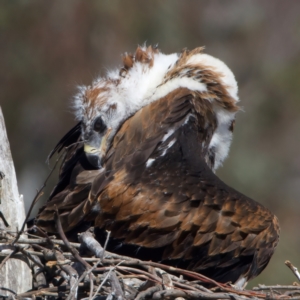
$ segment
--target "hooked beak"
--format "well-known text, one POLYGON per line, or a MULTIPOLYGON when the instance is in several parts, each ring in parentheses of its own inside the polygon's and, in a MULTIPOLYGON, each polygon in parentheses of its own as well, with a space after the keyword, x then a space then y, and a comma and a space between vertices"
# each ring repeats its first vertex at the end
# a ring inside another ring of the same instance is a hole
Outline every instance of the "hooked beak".
POLYGON ((102 163, 104 159, 105 153, 106 155, 107 145, 107 139, 112 129, 108 129, 105 135, 101 137, 97 132, 93 132, 93 133, 88 140, 84 144, 84 151, 87 159, 90 164, 94 167, 98 169, 102 168, 102 163))

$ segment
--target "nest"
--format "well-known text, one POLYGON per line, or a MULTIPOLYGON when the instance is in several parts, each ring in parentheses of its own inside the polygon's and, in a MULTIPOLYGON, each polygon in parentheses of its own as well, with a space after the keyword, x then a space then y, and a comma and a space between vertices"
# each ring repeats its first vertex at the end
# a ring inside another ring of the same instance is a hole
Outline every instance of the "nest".
MULTIPOLYGON (((175 299, 180 300, 189 299, 300 299, 300 286, 296 284, 289 286, 278 285, 274 286, 268 286, 260 285, 252 290, 239 290, 229 283, 223 284, 217 282, 198 273, 148 261, 144 261, 105 251, 106 245, 102 246, 95 240, 91 230, 79 234, 79 243, 72 243, 68 241, 62 229, 57 213, 56 222, 60 238, 48 235, 36 228, 43 237, 36 236, 31 234, 27 236, 7 231, 0 231, 1 250, 9 250, 4 253, 0 252, 2 261, 0 267, 1 268, 9 258, 18 258, 29 262, 33 272, 34 286, 32 290, 22 294, 14 294, 10 296, 1 296, 5 299, 90 299, 175 299)), ((286 262, 299 280, 300 276, 296 268, 291 263, 286 262)), ((109 241, 109 232, 106 243, 109 241)))

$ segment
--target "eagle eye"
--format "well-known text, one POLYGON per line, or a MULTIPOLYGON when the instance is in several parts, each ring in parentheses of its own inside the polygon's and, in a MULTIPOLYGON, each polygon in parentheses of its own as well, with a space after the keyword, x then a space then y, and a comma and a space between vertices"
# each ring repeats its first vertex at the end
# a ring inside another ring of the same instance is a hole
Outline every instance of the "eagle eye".
POLYGON ((97 117, 94 122, 93 127, 94 131, 101 133, 103 133, 106 128, 106 126, 103 121, 101 117, 97 117))

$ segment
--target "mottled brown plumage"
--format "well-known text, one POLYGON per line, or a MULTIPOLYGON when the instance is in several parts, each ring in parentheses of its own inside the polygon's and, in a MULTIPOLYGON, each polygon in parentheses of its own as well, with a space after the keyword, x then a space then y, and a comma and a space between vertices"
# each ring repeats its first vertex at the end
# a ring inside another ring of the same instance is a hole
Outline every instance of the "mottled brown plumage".
MULTIPOLYGON (((204 91, 178 86, 163 96, 139 109, 131 116, 122 122, 110 141, 102 161, 103 168, 94 168, 84 153, 82 135, 79 130, 80 123, 64 137, 54 151, 60 151, 64 146, 69 146, 60 172, 60 181, 51 195, 50 200, 37 217, 37 224, 49 232, 55 232, 53 212, 57 205, 65 232, 76 231, 81 224, 92 224, 99 229, 99 240, 105 240, 104 230, 111 230, 110 250, 140 258, 154 260, 199 272, 221 282, 231 281, 242 285, 259 274, 270 260, 278 241, 279 226, 276 217, 260 204, 229 187, 216 176, 213 171, 218 153, 218 144, 212 146, 213 136, 221 125, 219 111, 231 113, 237 110, 236 102, 222 81, 222 75, 219 70, 208 69, 202 64, 193 65, 189 58, 200 50, 182 53, 174 66, 167 71, 161 85, 180 77, 187 76, 193 80, 200 80, 207 87, 204 91)), ((138 50, 135 56, 141 64, 155 64, 155 49, 138 50), (151 56, 146 54, 151 50, 151 56)), ((135 63, 134 56, 127 55, 124 59, 124 68, 128 73, 135 63)), ((233 130, 234 118, 230 118, 226 125, 229 133, 233 130)), ((104 93, 100 100, 106 99, 104 93)))

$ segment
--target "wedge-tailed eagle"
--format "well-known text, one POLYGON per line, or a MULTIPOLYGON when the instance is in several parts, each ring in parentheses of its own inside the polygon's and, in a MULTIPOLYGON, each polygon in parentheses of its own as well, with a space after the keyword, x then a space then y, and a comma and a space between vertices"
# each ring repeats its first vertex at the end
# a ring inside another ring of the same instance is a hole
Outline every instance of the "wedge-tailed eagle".
POLYGON ((168 55, 162 53, 155 47, 138 47, 134 55, 124 54, 122 69, 109 72, 106 77, 97 79, 89 86, 81 86, 74 102, 74 106, 78 123, 58 144, 52 154, 66 147, 66 153, 60 171, 59 181, 45 206, 41 210, 37 218, 37 225, 49 232, 56 232, 53 213, 57 206, 65 232, 74 231, 82 224, 93 224, 100 232, 111 231, 109 249, 119 253, 156 261, 199 272, 220 282, 229 281, 243 287, 247 281, 257 276, 267 265, 278 242, 279 228, 277 218, 265 207, 228 186, 214 174, 227 156, 232 137, 238 100, 236 79, 230 69, 221 61, 204 53, 202 48, 168 55))

